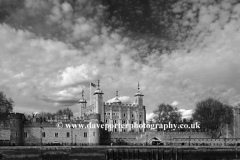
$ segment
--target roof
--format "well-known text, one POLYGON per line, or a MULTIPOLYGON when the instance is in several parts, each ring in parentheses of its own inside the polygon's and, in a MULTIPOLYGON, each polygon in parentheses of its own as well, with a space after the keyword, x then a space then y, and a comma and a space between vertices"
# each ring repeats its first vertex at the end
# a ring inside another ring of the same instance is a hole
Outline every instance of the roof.
POLYGON ((145 96, 139 92, 141 91, 139 91, 134 95, 137 96, 145 96))
POLYGON ((112 102, 115 103, 121 103, 121 101, 116 97, 114 101, 112 102))
POLYGON ((103 94, 103 93, 99 88, 93 93, 96 94, 103 94))
POLYGON ((83 98, 82 97, 79 101, 79 103, 87 103, 85 99, 83 98))

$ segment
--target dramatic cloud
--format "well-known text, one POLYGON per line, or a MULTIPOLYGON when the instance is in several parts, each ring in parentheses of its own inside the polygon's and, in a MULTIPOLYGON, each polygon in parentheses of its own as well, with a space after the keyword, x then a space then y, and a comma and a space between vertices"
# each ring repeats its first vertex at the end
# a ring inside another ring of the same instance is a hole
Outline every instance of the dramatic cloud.
MULTIPOLYGON (((147 110, 149 119, 153 116, 151 113, 159 103, 167 103, 182 109, 184 116, 189 118, 190 110, 194 109, 196 102, 211 97, 232 105, 240 103, 240 88, 238 80, 240 76, 240 50, 239 46, 240 40, 240 4, 234 1, 194 1, 180 0, 175 2, 169 1, 164 5, 156 1, 148 1, 144 2, 138 1, 124 3, 118 0, 110 5, 108 1, 84 0, 73 1, 69 0, 61 1, 22 0, 17 2, 13 1, 0 1, 0 5, 4 8, 0 14, 0 88, 8 97, 12 97, 15 102, 14 111, 31 112, 44 110, 55 111, 61 107, 68 107, 76 111, 78 110, 78 100, 81 96, 82 89, 85 92, 84 97, 90 105, 90 82, 97 84, 97 80, 100 79, 100 88, 104 93, 104 101, 111 100, 118 89, 120 95, 119 99, 124 103, 133 103, 134 95, 137 91, 137 85, 140 81, 140 90, 144 97, 144 104, 147 110)), ((92 88, 92 94, 96 88, 92 88)))

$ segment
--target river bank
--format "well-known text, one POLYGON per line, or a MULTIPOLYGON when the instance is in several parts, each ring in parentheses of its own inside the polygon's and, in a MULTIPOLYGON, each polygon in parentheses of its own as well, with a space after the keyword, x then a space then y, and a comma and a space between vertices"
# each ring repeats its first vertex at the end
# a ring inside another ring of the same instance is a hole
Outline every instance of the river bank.
POLYGON ((224 159, 233 160, 240 159, 240 148, 229 146, 222 147, 200 146, 199 147, 179 146, 175 147, 171 146, 0 146, 0 159, 13 160, 17 159, 24 160, 62 160, 98 160, 110 160, 114 159, 120 160, 125 159, 154 160, 160 159, 165 160, 169 159, 174 160, 176 159, 181 160, 186 160, 190 159, 203 160, 212 159, 210 160, 218 159, 219 160, 224 159))

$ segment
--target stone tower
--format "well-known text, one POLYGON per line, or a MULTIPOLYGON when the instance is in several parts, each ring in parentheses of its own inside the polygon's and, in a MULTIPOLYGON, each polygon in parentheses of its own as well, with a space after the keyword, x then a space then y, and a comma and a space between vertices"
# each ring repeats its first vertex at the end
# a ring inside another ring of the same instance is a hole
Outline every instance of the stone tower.
POLYGON ((233 137, 236 138, 240 138, 240 107, 239 106, 235 106, 233 109, 234 118, 233 127, 233 137))
POLYGON ((23 126, 24 115, 20 113, 10 113, 8 117, 10 121, 10 129, 11 133, 10 138, 10 143, 13 145, 23 145, 23 132, 24 124, 23 126))
POLYGON ((100 114, 95 113, 91 113, 89 116, 89 121, 91 125, 91 126, 88 131, 89 131, 89 135, 88 139, 89 138, 88 142, 91 144, 95 145, 99 145, 100 143, 101 128, 99 126, 99 128, 96 126, 100 124, 100 114))
POLYGON ((134 103, 137 105, 138 105, 142 106, 143 104, 143 97, 144 95, 140 93, 140 89, 139 84, 138 82, 138 91, 135 95, 135 99, 134 103))
POLYGON ((104 94, 100 89, 100 82, 98 79, 98 88, 94 93, 94 109, 95 113, 96 113, 101 115, 100 119, 102 120, 102 115, 104 115, 103 99, 103 94, 104 94))
POLYGON ((84 90, 82 90, 82 97, 79 101, 80 106, 79 111, 79 117, 81 120, 83 116, 82 113, 82 109, 86 108, 86 104, 87 104, 86 100, 84 98, 84 90))

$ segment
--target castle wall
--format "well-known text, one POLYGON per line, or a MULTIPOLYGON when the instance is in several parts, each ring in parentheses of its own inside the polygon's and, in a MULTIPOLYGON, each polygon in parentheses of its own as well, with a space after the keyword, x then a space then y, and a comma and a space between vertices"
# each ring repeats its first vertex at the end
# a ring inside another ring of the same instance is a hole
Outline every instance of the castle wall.
POLYGON ((24 132, 27 133, 27 137, 24 138, 24 144, 27 145, 50 145, 54 143, 54 144, 67 145, 72 145, 70 144, 77 145, 81 145, 85 144, 98 145, 99 143, 99 130, 90 129, 70 128, 61 128, 61 129, 54 127, 43 128, 37 127, 28 127, 30 128, 25 128, 24 132), (42 135, 44 134, 45 136, 42 135))
POLYGON ((11 133, 10 129, 1 129, 0 132, 0 140, 3 141, 10 141, 10 135, 11 133))
POLYGON ((153 132, 137 133, 133 133, 129 132, 127 133, 110 133, 104 137, 102 139, 102 143, 105 144, 109 144, 113 143, 120 144, 146 144, 146 143, 150 144, 151 140, 151 139, 156 138, 163 142, 164 143, 168 143, 173 141, 173 139, 180 138, 203 138, 211 138, 203 132, 153 132))
POLYGON ((234 117, 233 128, 233 138, 240 138, 240 108, 236 107, 234 107, 233 110, 234 117))
POLYGON ((96 145, 100 144, 100 129, 96 127, 87 127, 87 125, 92 124, 90 125, 99 124, 99 115, 94 114, 90 114, 88 122, 79 121, 77 122, 71 122, 55 123, 57 122, 49 123, 41 123, 43 124, 38 123, 26 124, 24 128, 24 144, 27 145, 49 145, 53 144, 68 145, 74 144, 72 145, 96 145), (83 124, 83 126, 79 127, 76 126, 80 124, 83 124))
POLYGON ((8 115, 9 121, 10 133, 11 131, 10 137, 10 141, 12 145, 23 145, 23 130, 24 126, 23 125, 24 115, 20 113, 12 113, 8 115))

